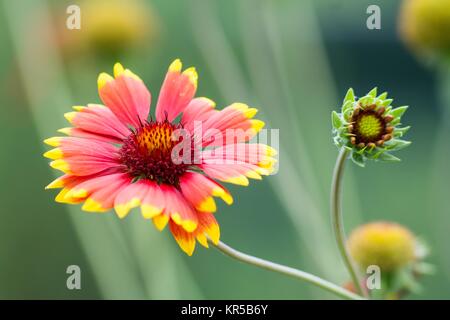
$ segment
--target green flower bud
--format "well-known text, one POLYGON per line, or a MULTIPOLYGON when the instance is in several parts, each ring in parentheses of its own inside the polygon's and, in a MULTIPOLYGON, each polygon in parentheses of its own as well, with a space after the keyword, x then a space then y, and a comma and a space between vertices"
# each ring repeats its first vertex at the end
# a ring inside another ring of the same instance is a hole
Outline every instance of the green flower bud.
POLYGON ((367 159, 393 162, 401 160, 390 153, 396 151, 408 146, 411 142, 399 139, 408 131, 409 127, 401 127, 401 118, 408 107, 406 106, 395 108, 391 106, 393 100, 387 98, 387 92, 377 96, 377 88, 373 88, 367 95, 357 99, 354 94, 353 89, 349 89, 344 99, 340 113, 332 111, 332 122, 334 139, 334 143, 340 148, 345 148, 351 151, 351 157, 354 162, 363 167, 367 159))

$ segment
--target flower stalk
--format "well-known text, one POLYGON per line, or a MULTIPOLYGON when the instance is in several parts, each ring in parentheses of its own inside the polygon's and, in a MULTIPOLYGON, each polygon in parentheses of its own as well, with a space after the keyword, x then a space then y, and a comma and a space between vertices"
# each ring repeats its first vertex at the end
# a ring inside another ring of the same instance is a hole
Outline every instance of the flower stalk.
POLYGON ((234 249, 220 241, 216 244, 209 240, 209 243, 215 246, 221 252, 237 260, 257 267, 276 272, 307 282, 347 300, 363 300, 364 298, 349 291, 337 285, 312 274, 293 268, 279 264, 256 257, 246 254, 234 249))
POLYGON ((333 175, 330 198, 331 212, 331 219, 337 245, 341 256, 357 291, 360 295, 364 296, 365 292, 362 288, 359 278, 351 258, 346 247, 345 230, 344 232, 343 219, 341 209, 341 201, 342 185, 345 162, 349 154, 349 149, 342 148, 339 153, 334 170, 333 175))

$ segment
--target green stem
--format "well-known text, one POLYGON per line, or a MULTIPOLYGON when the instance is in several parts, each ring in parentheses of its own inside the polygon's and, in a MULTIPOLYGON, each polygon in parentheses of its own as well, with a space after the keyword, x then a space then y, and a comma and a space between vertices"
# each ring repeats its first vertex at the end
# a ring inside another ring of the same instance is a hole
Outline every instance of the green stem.
POLYGON ((225 254, 239 261, 265 269, 283 274, 301 280, 305 281, 330 292, 342 298, 352 300, 363 300, 364 298, 349 291, 339 286, 321 278, 306 272, 262 259, 240 252, 219 241, 219 243, 215 244, 210 241, 209 242, 219 250, 225 254))
POLYGON ((330 199, 331 211, 331 218, 335 236, 339 251, 345 265, 349 272, 358 294, 362 295, 366 295, 365 289, 364 291, 350 256, 347 250, 346 245, 345 233, 343 223, 343 219, 341 209, 341 198, 343 174, 346 160, 349 154, 349 150, 342 148, 337 158, 333 174, 330 199))

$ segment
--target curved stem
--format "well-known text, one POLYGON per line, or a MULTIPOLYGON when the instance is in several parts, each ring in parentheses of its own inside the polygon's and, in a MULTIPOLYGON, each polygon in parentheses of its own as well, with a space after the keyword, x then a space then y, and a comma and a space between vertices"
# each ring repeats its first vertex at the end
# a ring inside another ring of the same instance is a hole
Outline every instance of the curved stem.
POLYGON ((349 272, 358 294, 365 295, 365 291, 363 290, 351 258, 347 250, 346 245, 345 233, 343 223, 343 219, 341 211, 341 199, 343 175, 346 159, 349 153, 348 149, 342 148, 337 158, 333 174, 330 199, 331 211, 331 218, 335 236, 339 251, 345 265, 349 272))
POLYGON ((258 258, 238 251, 219 241, 217 245, 209 241, 213 245, 220 251, 229 256, 242 262, 265 269, 283 274, 301 280, 308 282, 332 293, 344 299, 357 300, 362 300, 364 298, 349 291, 337 285, 309 273, 296 269, 258 258))

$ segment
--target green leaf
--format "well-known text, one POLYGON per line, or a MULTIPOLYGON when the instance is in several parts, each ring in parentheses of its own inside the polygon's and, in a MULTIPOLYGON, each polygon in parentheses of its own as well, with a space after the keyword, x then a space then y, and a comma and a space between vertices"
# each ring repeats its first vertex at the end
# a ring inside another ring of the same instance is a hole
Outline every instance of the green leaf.
POLYGON ((374 160, 377 160, 382 153, 386 152, 387 151, 383 148, 377 148, 377 152, 374 154, 372 154, 370 158, 374 160))
POLYGON ((359 100, 359 103, 363 106, 367 106, 372 104, 374 99, 372 96, 368 95, 367 95, 363 97, 362 96, 359 100))
POLYGON ((392 140, 390 143, 386 144, 386 148, 391 151, 397 151, 402 149, 410 145, 412 143, 409 141, 402 140, 398 139, 394 139, 396 140, 392 140))
POLYGON ((391 111, 390 114, 396 118, 401 117, 409 107, 410 106, 403 106, 396 108, 391 111))
POLYGON ((399 128, 395 128, 394 133, 394 137, 401 137, 407 133, 407 131, 412 127, 408 126, 407 127, 399 128))
POLYGON ((402 160, 398 158, 389 153, 385 152, 383 153, 381 153, 378 158, 379 160, 387 162, 398 162, 402 160))
POLYGON ((349 109, 344 111, 346 112, 342 113, 344 114, 344 120, 348 122, 351 120, 351 116, 353 112, 352 109, 352 108, 349 109))
POLYGON ((343 104, 347 103, 349 101, 353 102, 355 101, 355 97, 354 92, 352 88, 349 88, 344 99, 343 104))
POLYGON ((393 101, 393 99, 387 99, 385 100, 380 104, 385 107, 390 106, 393 101))
POLYGON ((351 158, 353 162, 357 165, 361 167, 365 167, 364 157, 361 155, 355 152, 353 152, 351 158))
POLYGON ((391 126, 395 126, 401 124, 400 120, 401 122, 401 119, 399 118, 393 118, 395 119, 391 121, 390 124, 391 126))
POLYGON ((364 146, 366 147, 359 149, 361 150, 359 150, 355 152, 361 155, 363 155, 367 148, 367 146, 364 146))
POLYGON ((375 98, 377 94, 377 87, 375 87, 366 95, 373 96, 371 97, 375 98))
POLYGON ((354 102, 352 101, 348 101, 344 103, 341 109, 341 112, 344 113, 348 111, 353 109, 353 106, 354 102))
POLYGON ((381 100, 385 100, 387 98, 388 94, 387 92, 384 92, 378 96, 377 99, 381 100))
POLYGON ((335 129, 339 129, 342 125, 342 121, 338 113, 334 111, 332 113, 332 124, 335 129))

